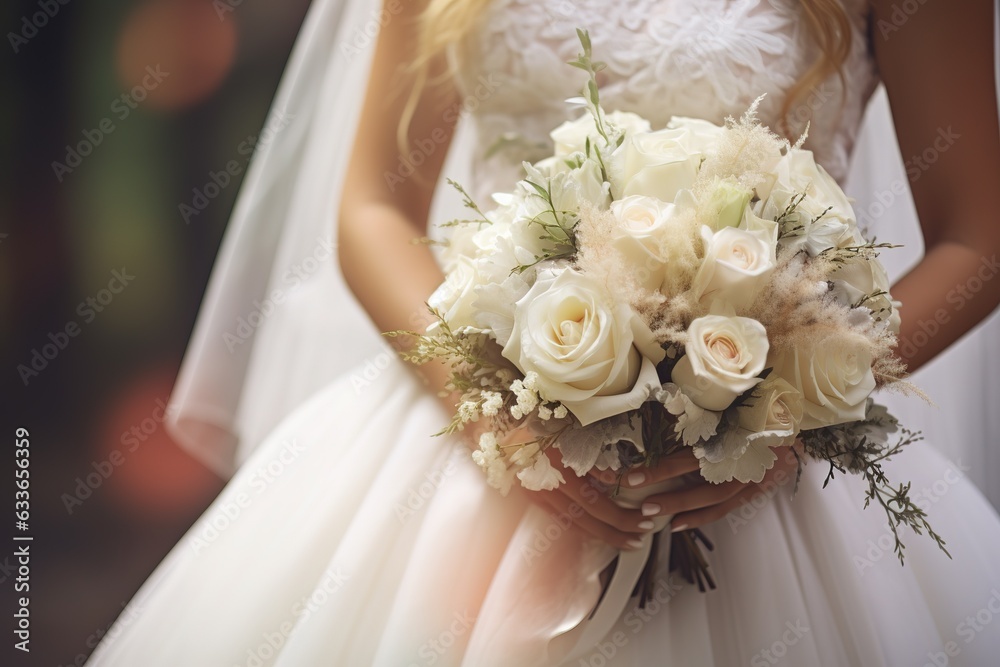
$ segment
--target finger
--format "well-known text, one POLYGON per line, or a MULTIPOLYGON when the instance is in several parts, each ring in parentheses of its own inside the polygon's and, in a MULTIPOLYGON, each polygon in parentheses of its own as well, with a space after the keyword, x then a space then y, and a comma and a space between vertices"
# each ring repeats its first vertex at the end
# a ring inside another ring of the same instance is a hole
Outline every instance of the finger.
POLYGON ((648 532, 654 527, 653 522, 638 509, 627 509, 620 506, 609 497, 603 485, 589 477, 575 478, 570 475, 570 479, 556 490, 548 493, 561 493, 579 505, 586 514, 621 531, 640 533, 648 532))
POLYGON ((546 452, 554 466, 564 471, 565 484, 561 485, 555 492, 565 494, 588 514, 618 530, 637 533, 649 532, 654 528, 654 524, 648 517, 644 517, 638 509, 627 509, 620 506, 610 498, 608 486, 589 475, 580 477, 562 465, 561 455, 552 448, 546 452))
POLYGON ((641 507, 641 511, 644 516, 651 517, 667 515, 677 515, 681 513, 713 506, 728 501, 747 487, 747 484, 735 480, 718 484, 707 482, 700 482, 690 487, 651 496, 644 501, 641 507))
POLYGON ((750 502, 756 493, 761 492, 757 485, 748 485, 732 497, 721 503, 715 505, 677 514, 671 521, 671 531, 676 532, 687 529, 697 528, 712 523, 721 519, 731 512, 739 508, 742 504, 750 502))
POLYGON ((599 470, 596 468, 592 468, 588 473, 588 475, 602 484, 612 489, 618 482, 620 471, 608 470, 599 470))
POLYGON ((571 523, 588 535, 619 549, 631 550, 641 547, 641 542, 637 535, 618 530, 607 524, 582 511, 579 505, 565 495, 557 491, 532 494, 540 506, 547 511, 560 526, 571 523))
POLYGON ((686 448, 661 459, 654 467, 637 467, 627 473, 624 478, 624 484, 631 488, 638 488, 671 479, 700 470, 700 465, 698 460, 694 455, 691 449, 686 448))

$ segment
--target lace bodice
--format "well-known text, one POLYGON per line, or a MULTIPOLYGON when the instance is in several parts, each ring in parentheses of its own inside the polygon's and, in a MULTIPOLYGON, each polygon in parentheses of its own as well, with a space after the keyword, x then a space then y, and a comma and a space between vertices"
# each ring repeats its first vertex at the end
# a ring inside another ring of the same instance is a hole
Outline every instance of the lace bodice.
MULTIPOLYGON (((721 124, 726 116, 739 116, 761 93, 767 95, 760 109, 762 121, 776 128, 785 94, 815 60, 819 52, 810 35, 797 0, 495 0, 457 65, 457 76, 477 133, 473 164, 474 192, 481 201, 493 191, 508 190, 520 175, 520 161, 539 159, 552 152, 548 133, 561 122, 583 112, 564 103, 567 98, 578 96, 587 75, 565 64, 581 51, 575 28, 590 30, 595 58, 608 64, 599 76, 602 104, 608 110, 635 111, 661 128, 672 115, 699 117, 721 124)), ((878 79, 869 44, 866 0, 843 0, 853 26, 851 53, 843 68, 845 87, 835 75, 797 101, 788 117, 792 131, 799 131, 810 121, 810 135, 806 145, 835 178, 842 180, 865 107, 878 79)))

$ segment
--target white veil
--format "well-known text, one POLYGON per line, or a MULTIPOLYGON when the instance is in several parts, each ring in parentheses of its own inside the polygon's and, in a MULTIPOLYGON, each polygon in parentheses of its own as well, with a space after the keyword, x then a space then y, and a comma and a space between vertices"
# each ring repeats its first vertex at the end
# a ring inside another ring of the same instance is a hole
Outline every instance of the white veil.
MULTIPOLYGON (((384 364, 389 352, 340 276, 334 244, 338 198, 353 141, 379 28, 394 17, 378 0, 314 0, 301 28, 230 219, 168 409, 167 421, 171 434, 185 448, 223 477, 228 477, 282 418, 330 380, 360 363, 384 364)), ((461 179, 453 160, 445 168, 461 179)))

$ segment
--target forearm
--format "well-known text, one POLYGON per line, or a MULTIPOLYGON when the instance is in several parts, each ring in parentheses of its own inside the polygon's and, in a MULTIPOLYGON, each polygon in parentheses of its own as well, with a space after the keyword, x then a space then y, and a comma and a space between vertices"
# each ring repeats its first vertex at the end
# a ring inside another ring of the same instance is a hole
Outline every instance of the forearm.
MULTIPOLYGON (((389 205, 376 202, 359 207, 341 220, 339 227, 339 253, 342 272, 349 287, 380 331, 401 330, 422 331, 431 320, 426 305, 427 299, 443 280, 443 275, 428 245, 413 241, 422 235, 416 225, 397 209, 389 205)), ((442 392, 447 378, 447 367, 440 363, 429 363, 419 368, 419 374, 436 394, 442 392)), ((401 345, 409 344, 406 339, 394 339, 401 345)))
POLYGON ((929 248, 923 260, 892 288, 893 297, 902 302, 899 353, 912 372, 947 348, 992 312, 1000 302, 1000 266, 995 249, 974 249, 968 245, 951 241, 944 241, 929 248))

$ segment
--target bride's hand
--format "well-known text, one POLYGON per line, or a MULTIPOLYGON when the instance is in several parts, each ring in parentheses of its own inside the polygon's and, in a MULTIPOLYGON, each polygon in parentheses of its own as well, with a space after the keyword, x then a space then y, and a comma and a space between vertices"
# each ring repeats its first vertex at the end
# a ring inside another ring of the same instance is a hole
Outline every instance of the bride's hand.
MULTIPOLYGON (((551 491, 532 491, 521 488, 518 492, 523 492, 529 500, 547 512, 563 527, 572 526, 619 549, 638 549, 641 545, 640 538, 654 528, 654 523, 637 509, 627 509, 619 506, 609 496, 611 485, 590 475, 580 477, 571 469, 562 464, 561 455, 557 449, 550 447, 545 452, 554 468, 560 471, 566 483, 551 491)), ((475 422, 467 424, 463 437, 464 444, 472 451, 477 450, 479 437, 484 428, 484 423, 475 422)), ((454 411, 455 397, 441 396, 446 415, 454 411)))
MULTIPOLYGON (((719 520, 745 503, 752 502, 755 495, 766 492, 763 486, 784 485, 794 479, 797 463, 791 447, 776 449, 778 458, 774 465, 765 475, 760 483, 743 483, 735 480, 718 484, 708 482, 699 476, 692 475, 688 478, 693 480, 685 488, 650 496, 640 508, 643 515, 649 517, 672 515, 671 528, 673 532, 700 527, 719 520)), ((625 475, 624 485, 630 488, 640 488, 699 470, 698 461, 689 448, 663 459, 654 469, 637 469, 625 475)), ((793 447, 800 447, 798 441, 793 447)))
POLYGON ((565 483, 551 491, 527 491, 529 498, 562 524, 572 522, 578 529, 615 547, 622 549, 635 549, 641 546, 640 538, 654 528, 653 522, 637 509, 625 509, 616 504, 609 496, 610 485, 589 474, 579 478, 573 470, 563 466, 559 452, 553 447, 546 451, 553 466, 562 472, 565 483))

